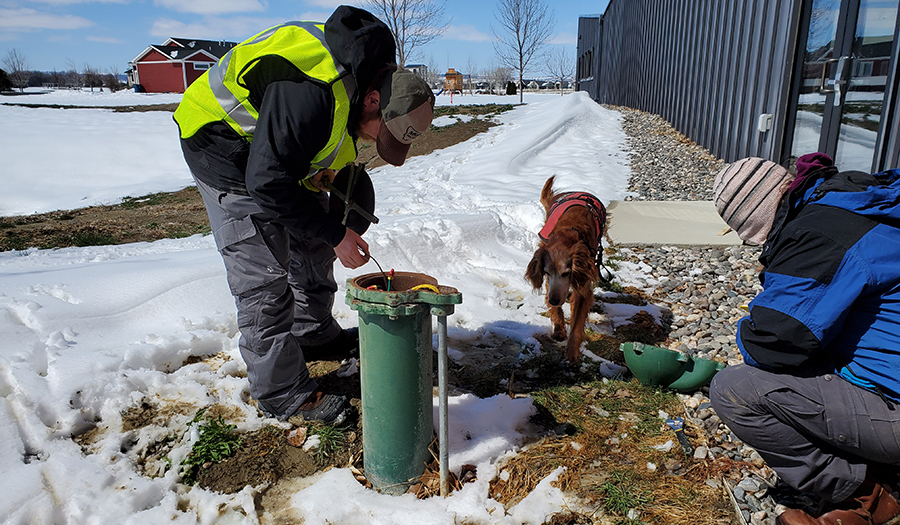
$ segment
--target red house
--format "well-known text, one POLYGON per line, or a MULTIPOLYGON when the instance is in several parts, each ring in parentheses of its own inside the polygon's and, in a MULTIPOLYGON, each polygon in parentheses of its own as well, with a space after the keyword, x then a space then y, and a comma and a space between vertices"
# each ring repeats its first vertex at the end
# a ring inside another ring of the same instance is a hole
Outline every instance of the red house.
POLYGON ((130 62, 129 81, 140 91, 153 93, 174 92, 184 92, 189 85, 213 65, 232 48, 237 44, 233 42, 200 40, 196 39, 170 38, 164 44, 149 46, 130 62))

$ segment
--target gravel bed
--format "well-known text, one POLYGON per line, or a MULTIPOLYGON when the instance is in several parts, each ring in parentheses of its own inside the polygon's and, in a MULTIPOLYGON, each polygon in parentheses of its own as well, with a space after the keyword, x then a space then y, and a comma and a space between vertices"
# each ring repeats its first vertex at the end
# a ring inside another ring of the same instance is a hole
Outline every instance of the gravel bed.
POLYGON ((632 173, 628 189, 638 194, 636 200, 679 200, 684 201, 713 200, 713 181, 716 173, 726 164, 676 130, 660 116, 620 106, 605 106, 621 113, 623 129, 628 137, 631 150, 630 161, 632 173))
MULTIPOLYGON (((652 290, 653 304, 670 309, 672 316, 669 339, 660 346, 733 365, 741 363, 742 359, 735 345, 736 322, 747 313, 740 307, 748 304, 762 288, 758 281, 760 247, 748 246, 720 247, 646 246, 648 247, 617 247, 616 258, 650 269, 651 279, 644 283, 624 283, 652 290)), ((659 116, 624 107, 608 106, 624 115, 622 122, 632 153, 630 159, 632 173, 628 189, 638 194, 634 200, 712 200, 713 177, 726 163, 685 137, 659 116)), ((698 437, 694 455, 695 459, 710 459, 723 455, 746 464, 741 480, 725 480, 738 514, 736 523, 755 525, 775 525, 775 516, 784 509, 778 506, 793 494, 777 481, 777 477, 755 450, 741 442, 717 417, 702 390, 692 396, 681 395, 694 427, 704 430, 707 436, 698 437)), ((718 488, 721 481, 712 479, 707 484, 718 488)))

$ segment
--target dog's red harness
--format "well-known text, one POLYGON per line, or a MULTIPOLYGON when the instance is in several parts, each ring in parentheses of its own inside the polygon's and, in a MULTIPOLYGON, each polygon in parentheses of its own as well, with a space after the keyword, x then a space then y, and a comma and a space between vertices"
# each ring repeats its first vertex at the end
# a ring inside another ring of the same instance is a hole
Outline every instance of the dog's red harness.
POLYGON ((552 205, 549 211, 545 225, 539 233, 540 238, 546 241, 559 219, 567 209, 573 206, 583 206, 588 208, 592 212, 595 224, 595 229, 598 245, 603 232, 603 226, 606 220, 606 211, 604 205, 592 194, 585 192, 569 192, 561 195, 552 205))

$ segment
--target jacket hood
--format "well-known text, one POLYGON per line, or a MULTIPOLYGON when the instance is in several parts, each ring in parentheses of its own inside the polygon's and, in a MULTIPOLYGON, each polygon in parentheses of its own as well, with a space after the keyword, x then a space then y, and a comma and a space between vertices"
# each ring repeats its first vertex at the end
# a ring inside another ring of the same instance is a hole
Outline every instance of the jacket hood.
POLYGON ((393 35, 386 24, 367 11, 350 6, 343 5, 337 8, 325 24, 325 38, 333 57, 351 72, 357 87, 352 104, 363 95, 362 91, 369 87, 377 72, 388 65, 396 63, 396 47, 393 35))

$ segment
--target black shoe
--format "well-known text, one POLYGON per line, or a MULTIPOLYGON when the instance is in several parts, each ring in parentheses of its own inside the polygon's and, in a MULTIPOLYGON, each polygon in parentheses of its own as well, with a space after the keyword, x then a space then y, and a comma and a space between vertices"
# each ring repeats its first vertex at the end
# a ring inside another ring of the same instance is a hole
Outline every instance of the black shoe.
POLYGON ((329 360, 334 360, 341 361, 348 358, 359 356, 359 335, 358 328, 355 327, 341 330, 337 336, 329 342, 318 345, 306 345, 301 347, 306 361, 329 360))
POLYGON ((332 425, 339 425, 345 422, 352 413, 352 408, 346 396, 325 393, 317 388, 309 397, 287 421, 295 426, 299 426, 307 422, 316 421, 332 425))

